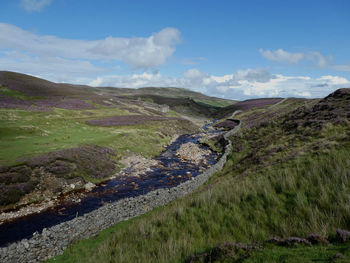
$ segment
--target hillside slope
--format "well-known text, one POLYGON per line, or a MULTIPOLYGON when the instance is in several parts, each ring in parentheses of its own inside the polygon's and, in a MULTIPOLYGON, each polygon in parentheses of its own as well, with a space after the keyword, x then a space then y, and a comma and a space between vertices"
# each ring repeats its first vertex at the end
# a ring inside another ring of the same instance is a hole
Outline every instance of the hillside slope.
POLYGON ((29 106, 39 107, 44 104, 48 104, 47 101, 43 102, 39 100, 60 100, 54 106, 61 107, 59 102, 65 100, 62 104, 73 104, 73 109, 86 108, 93 107, 86 104, 92 102, 106 106, 115 104, 119 106, 124 103, 129 104, 141 104, 140 100, 157 104, 164 104, 168 105, 174 110, 182 114, 194 116, 199 115, 203 117, 212 117, 213 112, 215 112, 220 108, 233 104, 235 101, 212 97, 196 92, 181 88, 155 88, 151 87, 135 89, 125 88, 97 87, 92 87, 81 85, 76 85, 61 83, 54 83, 46 80, 23 74, 12 72, 0 71, 0 108, 17 108, 28 109, 29 106))
MULTIPOLYGON (((93 262, 97 260, 107 262, 183 262, 193 254, 211 251, 220 243, 233 242, 251 243, 267 240, 271 235, 279 237, 305 237, 315 232, 333 239, 336 228, 350 229, 350 160, 350 119, 347 96, 349 89, 337 91, 321 101, 288 100, 273 108, 258 111, 259 115, 267 117, 261 124, 252 117, 255 110, 235 116, 248 122, 242 132, 231 138, 234 148, 222 172, 217 174, 204 186, 194 193, 138 218, 117 225, 102 232, 98 237, 79 242, 67 250, 64 255, 55 258, 53 262, 93 262), (341 111, 341 121, 334 121, 328 114, 341 111), (275 111, 275 115, 269 120, 270 113, 275 111), (249 120, 253 120, 254 124, 249 124, 249 120), (283 115, 277 110, 284 111, 283 115)), ((345 259, 338 262, 348 262, 350 258, 348 247, 338 243, 331 247, 312 245, 295 244, 294 250, 273 247, 262 249, 251 258, 238 259, 238 262, 280 262, 295 262, 303 259, 306 263, 318 259, 332 261, 339 251, 345 259)), ((232 259, 233 251, 217 262, 237 262, 232 259)))
POLYGON ((272 105, 281 101, 283 99, 281 98, 269 98, 267 99, 263 98, 261 99, 252 99, 238 102, 232 105, 227 106, 222 108, 218 111, 215 114, 217 118, 222 118, 229 117, 233 112, 238 111, 246 111, 251 110, 255 108, 259 108, 269 106, 267 105, 272 105))
POLYGON ((91 87, 85 86, 66 84, 59 84, 35 77, 19 73, 4 71, 0 71, 0 86, 6 87, 10 89, 24 94, 28 96, 43 96, 41 97, 50 96, 61 96, 84 95, 92 95, 95 89, 91 87))

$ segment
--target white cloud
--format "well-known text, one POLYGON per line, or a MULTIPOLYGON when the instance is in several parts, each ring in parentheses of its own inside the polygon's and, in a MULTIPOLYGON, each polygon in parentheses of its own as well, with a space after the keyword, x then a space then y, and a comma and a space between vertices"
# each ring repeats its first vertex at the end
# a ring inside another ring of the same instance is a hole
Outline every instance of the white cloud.
POLYGON ((268 50, 264 50, 260 48, 260 52, 263 57, 271 61, 278 62, 283 62, 289 64, 297 64, 303 61, 306 61, 319 68, 325 68, 340 71, 346 71, 350 72, 350 64, 333 64, 333 56, 329 56, 327 57, 323 55, 317 51, 313 51, 302 53, 294 53, 290 52, 280 49, 274 51, 268 50))
POLYGON ((22 52, 12 51, 4 51, 4 57, 0 57, 0 70, 5 70, 19 72, 34 75, 39 75, 44 78, 53 80, 59 82, 79 82, 79 79, 90 76, 93 77, 101 74, 105 74, 107 70, 103 68, 95 66, 90 62, 85 60, 72 60, 59 57, 45 57, 28 55, 22 52))
POLYGON ((191 80, 199 79, 203 79, 207 77, 208 77, 208 75, 199 71, 198 69, 192 68, 194 69, 190 69, 184 72, 184 77, 187 79, 193 79, 191 80))
MULTIPOLYGON (((109 37, 103 40, 96 41, 92 47, 87 49, 86 52, 94 57, 107 60, 112 59, 119 60, 138 68, 142 68, 155 67, 165 63, 167 58, 171 56, 174 53, 176 44, 180 43, 180 32, 174 28, 166 28, 158 32, 147 38, 132 38, 130 39, 109 37)), ((89 58, 89 54, 85 55, 89 58)))
POLYGON ((337 76, 326 75, 328 76, 323 76, 317 79, 317 80, 322 81, 326 84, 337 85, 348 85, 349 83, 349 81, 345 78, 337 76))
POLYGON ((305 60, 306 59, 313 62, 317 67, 321 68, 325 68, 330 65, 333 58, 331 56, 327 58, 324 56, 319 52, 314 51, 312 52, 307 53, 303 56, 305 56, 305 60))
POLYGON ((260 50, 259 50, 263 57, 264 57, 269 60, 277 62, 284 62, 294 64, 300 63, 298 62, 303 59, 305 55, 302 53, 291 53, 286 51, 282 49, 280 49, 273 51, 267 50, 263 50, 261 47, 260 50))
POLYGON ((82 60, 120 61, 121 61, 135 68, 150 68, 158 66, 165 63, 168 58, 175 52, 176 46, 180 41, 180 32, 174 28, 166 28, 145 38, 138 37, 128 38, 124 38, 108 37, 104 39, 92 41, 82 40, 76 40, 60 38, 53 36, 43 36, 32 33, 12 25, 0 23, 0 48, 5 48, 13 51, 27 53, 33 56, 46 57, 60 57, 71 60, 77 59, 82 60))
POLYGON ((38 12, 42 10, 47 6, 51 4, 52 0, 21 0, 20 3, 20 5, 25 11, 30 12, 38 12))
POLYGON ((237 99, 244 99, 260 97, 303 97, 307 98, 320 97, 324 97, 336 89, 349 86, 350 82, 345 78, 337 76, 323 76, 319 78, 313 78, 306 76, 286 76, 278 74, 271 74, 265 69, 256 69, 240 70, 231 74, 220 76, 213 76, 195 69, 191 69, 183 73, 183 76, 178 78, 162 76, 159 72, 153 73, 146 73, 123 76, 114 75, 110 76, 98 77, 88 84, 95 86, 110 86, 136 88, 148 86, 169 87, 167 86, 188 88, 197 91, 202 92, 208 95, 224 98, 237 99))

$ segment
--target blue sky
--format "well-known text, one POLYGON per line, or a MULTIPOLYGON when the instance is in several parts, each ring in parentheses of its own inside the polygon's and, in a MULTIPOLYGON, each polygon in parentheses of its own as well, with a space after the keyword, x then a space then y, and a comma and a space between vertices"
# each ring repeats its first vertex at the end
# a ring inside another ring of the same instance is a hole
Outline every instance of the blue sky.
POLYGON ((86 84, 97 86, 137 87, 148 86, 175 86, 187 88, 215 96, 237 99, 260 97, 290 96, 299 97, 321 97, 338 88, 350 86, 350 1, 295 1, 234 1, 224 0, 211 1, 207 0, 167 1, 129 1, 17 0, 1 0, 0 5, 0 69, 21 72, 45 78, 53 81, 86 84))

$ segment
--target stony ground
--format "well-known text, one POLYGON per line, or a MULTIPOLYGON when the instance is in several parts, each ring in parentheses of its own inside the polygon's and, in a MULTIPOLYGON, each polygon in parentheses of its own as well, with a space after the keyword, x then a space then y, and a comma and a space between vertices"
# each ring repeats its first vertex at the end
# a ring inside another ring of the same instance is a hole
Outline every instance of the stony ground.
POLYGON ((181 160, 193 162, 193 163, 198 164, 204 161, 206 156, 210 154, 210 150, 206 149, 202 149, 199 145, 191 142, 179 146, 181 147, 177 150, 176 154, 181 160))

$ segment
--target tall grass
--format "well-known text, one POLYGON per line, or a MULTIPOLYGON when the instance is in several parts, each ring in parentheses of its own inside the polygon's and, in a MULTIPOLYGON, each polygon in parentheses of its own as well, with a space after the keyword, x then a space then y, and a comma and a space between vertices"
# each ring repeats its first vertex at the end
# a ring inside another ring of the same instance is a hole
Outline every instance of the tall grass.
POLYGON ((121 223, 102 232, 97 238, 82 241, 69 248, 64 255, 56 258, 56 262, 180 262, 190 254, 206 250, 220 242, 231 241, 249 242, 263 240, 271 235, 284 236, 303 236, 315 232, 322 234, 333 232, 337 228, 350 228, 350 148, 333 148, 327 153, 308 155, 252 173, 247 176, 240 176, 234 169, 234 164, 238 161, 232 159, 226 167, 225 172, 218 174, 216 178, 195 193, 126 223, 121 223))

